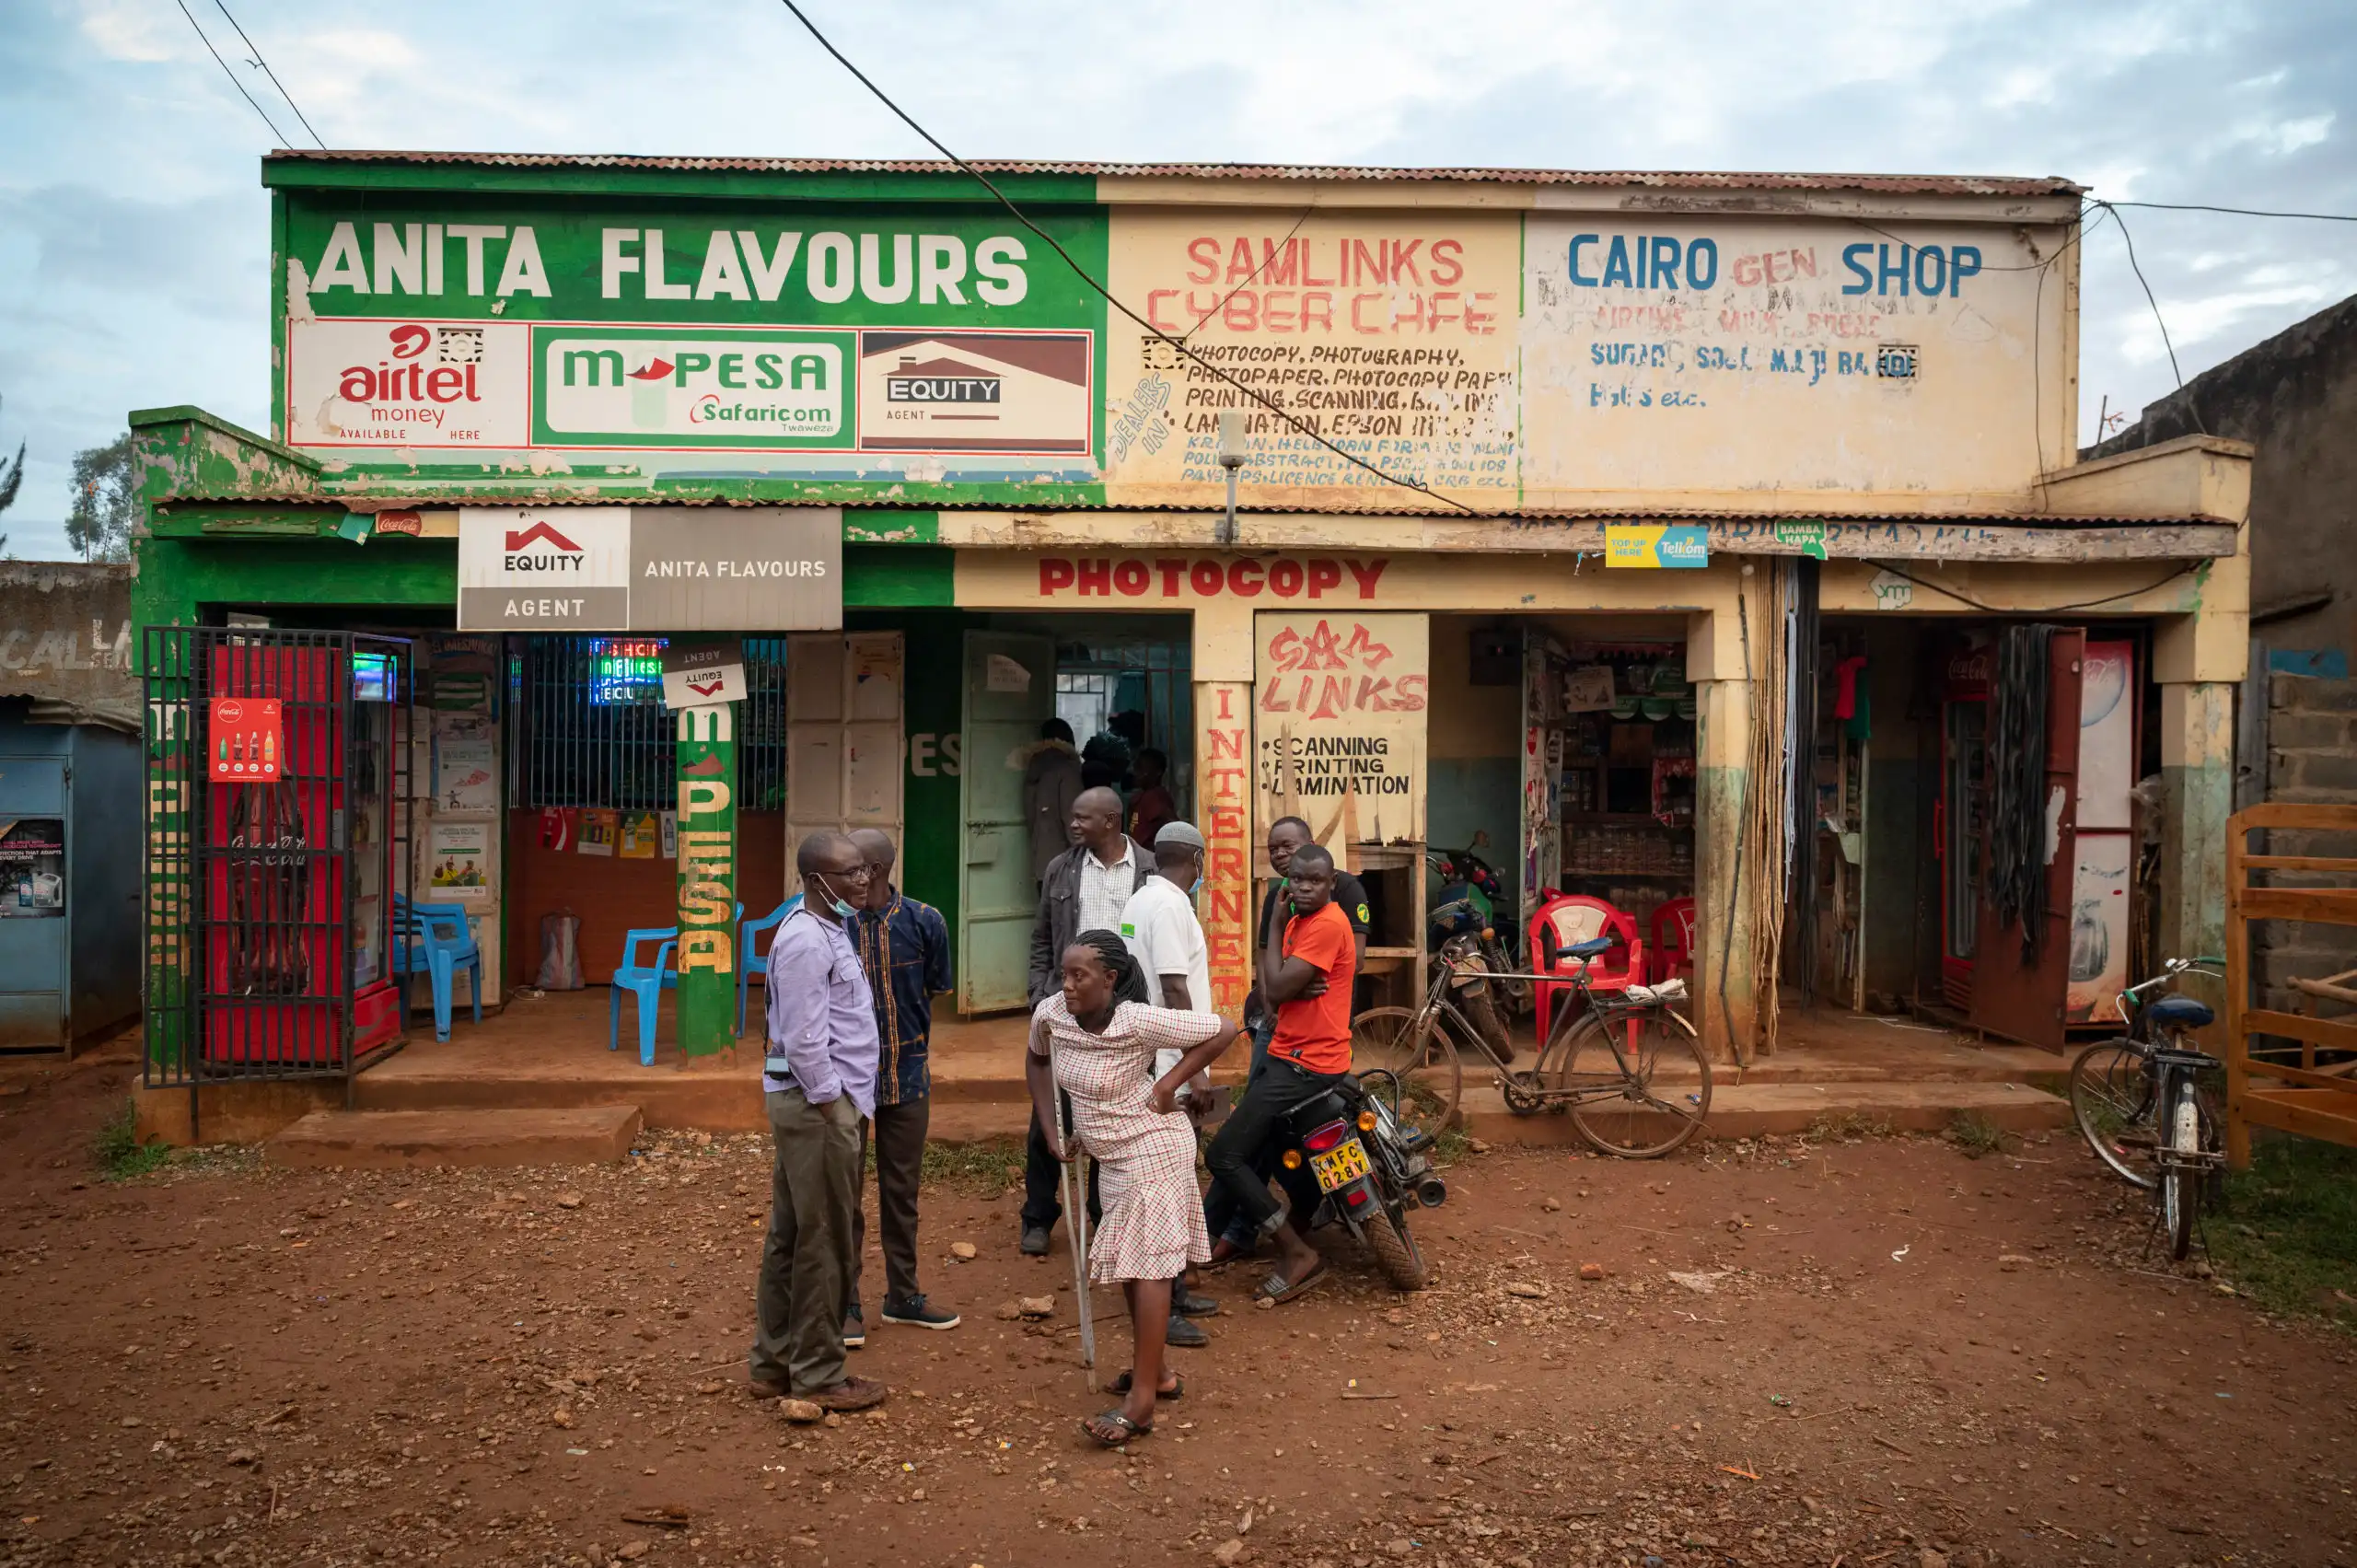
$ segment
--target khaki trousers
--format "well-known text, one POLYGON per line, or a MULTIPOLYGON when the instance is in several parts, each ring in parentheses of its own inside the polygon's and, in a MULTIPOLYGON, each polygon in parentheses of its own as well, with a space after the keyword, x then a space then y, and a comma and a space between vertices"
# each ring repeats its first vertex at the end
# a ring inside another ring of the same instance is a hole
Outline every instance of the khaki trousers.
POLYGON ((845 1379, 842 1312, 854 1266, 861 1167, 862 1120, 847 1096, 813 1107, 796 1088, 765 1094, 774 1151, 772 1204, 757 1288, 757 1330, 749 1359, 750 1376, 758 1381, 786 1386, 798 1396, 833 1387, 845 1379))

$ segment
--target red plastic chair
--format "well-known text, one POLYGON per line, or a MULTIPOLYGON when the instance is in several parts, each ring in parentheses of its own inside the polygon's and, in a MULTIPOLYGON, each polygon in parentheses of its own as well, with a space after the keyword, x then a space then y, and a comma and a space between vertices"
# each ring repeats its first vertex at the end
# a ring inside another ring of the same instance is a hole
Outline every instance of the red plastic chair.
MULTIPOLYGON (((1583 895, 1562 895, 1543 904, 1531 918, 1527 944, 1534 973, 1584 974, 1592 992, 1622 992, 1644 979, 1645 950, 1633 918, 1605 900, 1583 895), (1616 946, 1590 958, 1562 956, 1562 948, 1599 936, 1615 937, 1616 946)), ((1552 993, 1564 986, 1541 981, 1534 985, 1537 1035, 1543 1050, 1548 1040, 1552 993)))
POLYGON ((1683 896, 1666 902, 1654 912, 1650 924, 1650 959, 1648 983, 1658 984, 1678 973, 1691 974, 1698 940, 1695 900, 1683 896))

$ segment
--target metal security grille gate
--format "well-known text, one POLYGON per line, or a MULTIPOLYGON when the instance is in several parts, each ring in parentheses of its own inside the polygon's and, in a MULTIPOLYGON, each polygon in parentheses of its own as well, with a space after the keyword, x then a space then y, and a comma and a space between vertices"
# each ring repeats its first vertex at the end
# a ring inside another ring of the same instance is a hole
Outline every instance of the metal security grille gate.
MULTIPOLYGON (((645 810, 668 809, 675 802, 675 715, 663 707, 658 664, 668 638, 652 635, 577 636, 531 635, 510 639, 511 731, 509 803, 512 807, 572 807, 645 810)), ((768 812, 783 808, 784 791, 785 639, 748 637, 743 640, 749 695, 737 707, 742 809, 768 812)))
POLYGON ((205 1082, 349 1075, 359 1054, 397 1036, 402 1024, 394 981, 403 956, 397 903, 406 903, 412 879, 412 646, 404 640, 336 632, 151 627, 143 633, 145 811, 145 1084, 192 1089, 205 1082))

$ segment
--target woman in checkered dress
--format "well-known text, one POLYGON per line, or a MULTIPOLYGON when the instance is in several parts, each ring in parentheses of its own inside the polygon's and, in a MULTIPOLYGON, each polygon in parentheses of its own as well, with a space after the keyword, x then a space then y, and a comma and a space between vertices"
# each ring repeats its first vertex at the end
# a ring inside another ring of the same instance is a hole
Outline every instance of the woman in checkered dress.
POLYGON ((1172 1281, 1190 1262, 1208 1261, 1210 1248, 1196 1177, 1193 1123, 1174 1107, 1177 1090, 1220 1054, 1236 1037, 1236 1027, 1217 1016, 1148 1005, 1144 978, 1122 938, 1109 931, 1084 932, 1062 958, 1062 987, 1035 1008, 1027 1073, 1039 1118, 1061 1160, 1085 1150, 1097 1164, 1103 1215, 1091 1239, 1088 1262, 1093 1283, 1121 1283, 1133 1326, 1133 1367, 1113 1383, 1125 1404, 1081 1423, 1100 1445, 1117 1447, 1151 1431, 1155 1400, 1179 1398, 1184 1387, 1163 1365, 1172 1281), (1062 1144, 1053 1097, 1059 1088, 1072 1099, 1074 1139, 1062 1144), (1153 1074, 1155 1053, 1163 1048, 1184 1051, 1179 1063, 1157 1080, 1153 1074))

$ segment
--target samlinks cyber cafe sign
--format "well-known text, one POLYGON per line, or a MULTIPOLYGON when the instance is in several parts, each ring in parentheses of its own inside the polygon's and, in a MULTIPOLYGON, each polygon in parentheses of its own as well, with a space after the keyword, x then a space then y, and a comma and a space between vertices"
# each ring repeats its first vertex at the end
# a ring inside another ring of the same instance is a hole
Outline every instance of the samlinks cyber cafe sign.
POLYGON ((842 622, 841 513, 833 507, 582 507, 460 509, 458 622, 462 631, 780 632, 840 629, 842 622))

